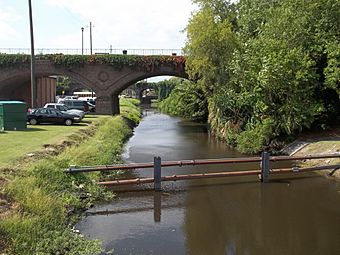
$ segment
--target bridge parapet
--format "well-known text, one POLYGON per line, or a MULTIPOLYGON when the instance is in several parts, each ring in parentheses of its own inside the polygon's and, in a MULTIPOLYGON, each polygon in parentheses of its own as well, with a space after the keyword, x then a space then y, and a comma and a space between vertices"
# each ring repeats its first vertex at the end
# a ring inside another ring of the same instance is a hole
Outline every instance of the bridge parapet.
MULTIPOLYGON (((107 54, 120 55, 124 54, 133 55, 142 55, 147 56, 162 55, 166 55, 170 56, 173 55, 182 56, 184 52, 180 49, 114 49, 100 48, 96 48, 91 51, 95 54, 93 55, 107 54)), ((35 50, 36 54, 44 54, 42 55, 51 54, 56 54, 77 55, 82 55, 82 51, 84 55, 90 55, 91 50, 89 49, 65 48, 36 48, 35 50)), ((30 48, 0 48, 0 53, 5 54, 3 53, 10 54, 25 54, 29 55, 31 50, 30 48)))

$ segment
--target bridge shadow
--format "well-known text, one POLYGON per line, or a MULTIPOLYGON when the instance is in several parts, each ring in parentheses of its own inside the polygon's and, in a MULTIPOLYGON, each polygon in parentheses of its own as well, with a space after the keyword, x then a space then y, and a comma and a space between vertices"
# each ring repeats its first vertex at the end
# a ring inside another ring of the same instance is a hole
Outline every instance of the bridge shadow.
MULTIPOLYGON (((17 130, 20 131, 28 132, 45 131, 49 131, 43 128, 33 127, 27 127, 27 129, 23 130, 17 130)), ((87 126, 93 122, 89 121, 83 123, 83 121, 80 123, 74 123, 72 126, 86 127, 87 126)), ((38 125, 45 126, 58 126, 56 127, 61 126, 66 126, 62 124, 58 125, 59 124, 40 124, 38 125)))
POLYGON ((91 118, 89 119, 98 118, 98 116, 96 115, 91 115, 93 114, 89 115, 86 115, 85 118, 91 118))
POLYGON ((46 129, 34 127, 35 128, 31 127, 27 127, 27 129, 22 131, 28 132, 32 132, 43 131, 48 131, 46 129))
POLYGON ((73 126, 89 126, 87 125, 92 123, 93 122, 89 121, 83 121, 80 123, 74 123, 73 126))

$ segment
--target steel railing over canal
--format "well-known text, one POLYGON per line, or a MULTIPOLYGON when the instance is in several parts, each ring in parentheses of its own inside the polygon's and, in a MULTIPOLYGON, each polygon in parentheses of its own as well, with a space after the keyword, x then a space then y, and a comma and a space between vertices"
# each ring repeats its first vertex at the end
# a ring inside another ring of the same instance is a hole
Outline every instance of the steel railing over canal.
POLYGON ((72 174, 99 171, 104 172, 122 170, 126 171, 130 170, 152 168, 154 169, 154 178, 148 178, 123 179, 100 182, 97 184, 109 186, 154 183, 154 189, 157 191, 161 191, 161 182, 168 181, 187 180, 209 178, 216 178, 240 176, 257 175, 260 177, 261 182, 265 183, 269 181, 269 176, 274 174, 291 173, 295 174, 305 172, 323 170, 334 170, 330 173, 332 174, 338 169, 340 169, 340 164, 309 167, 302 168, 300 167, 294 166, 290 168, 276 169, 271 168, 271 162, 306 160, 340 158, 340 153, 319 155, 293 156, 272 156, 267 152, 263 152, 260 157, 236 158, 208 159, 187 160, 173 161, 162 161, 160 157, 154 157, 154 162, 148 163, 139 163, 97 166, 83 166, 81 167, 71 166, 65 172, 72 174), (167 167, 176 167, 206 165, 233 164, 253 163, 258 161, 260 165, 259 169, 254 170, 232 171, 224 171, 212 173, 201 173, 183 174, 167 176, 162 176, 162 168, 167 167))

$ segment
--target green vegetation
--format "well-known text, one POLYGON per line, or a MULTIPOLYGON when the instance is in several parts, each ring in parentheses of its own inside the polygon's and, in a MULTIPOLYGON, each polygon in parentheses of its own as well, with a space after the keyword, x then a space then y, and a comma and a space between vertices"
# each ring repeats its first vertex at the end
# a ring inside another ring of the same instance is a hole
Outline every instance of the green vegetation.
POLYGON ((80 130, 87 128, 88 124, 92 122, 94 125, 101 118, 104 116, 91 116, 84 118, 84 123, 75 124, 71 126, 57 125, 38 125, 34 126, 28 125, 27 130, 23 131, 7 131, 1 134, 0 133, 0 137, 1 145, 6 147, 6 150, 2 150, 2 152, 0 155, 0 168, 8 167, 14 164, 20 158, 24 158, 28 153, 33 153, 41 149, 44 145, 47 146, 51 144, 55 145, 57 144, 62 145, 63 141, 64 143, 70 135, 80 130))
POLYGON ((160 81, 156 83, 155 84, 155 85, 158 89, 158 100, 162 101, 163 100, 169 96, 171 92, 175 87, 178 82, 178 79, 174 78, 170 78, 172 79, 160 81))
POLYGON ((158 105, 161 110, 162 111, 172 115, 178 116, 182 116, 193 120, 202 121, 206 121, 208 113, 207 108, 207 101, 202 91, 193 83, 187 80, 175 78, 173 78, 168 81, 164 81, 161 83, 166 84, 167 82, 175 87, 173 89, 166 99, 162 100, 158 105))
MULTIPOLYGON (((138 122, 140 114, 136 106, 136 102, 130 103, 126 98, 122 102, 122 115, 113 117, 107 116, 98 118, 89 126, 74 133, 67 138, 68 144, 74 145, 66 147, 58 156, 48 156, 29 165, 25 164, 18 169, 13 169, 12 174, 6 174, 7 183, 0 191, 1 198, 6 197, 11 207, 10 211, 1 216, 0 229, 1 238, 5 237, 8 244, 7 254, 97 254, 101 249, 99 241, 86 240, 70 228, 78 218, 77 213, 92 205, 95 200, 112 198, 112 194, 97 185, 97 181, 105 177, 98 173, 72 175, 63 172, 71 165, 87 165, 119 163, 123 142, 133 133, 126 120, 129 120, 129 124, 138 122)), ((47 131, 34 131, 43 133, 47 131)))
POLYGON ((68 94, 70 89, 71 84, 72 82, 70 78, 66 76, 57 76, 56 93, 57 95, 68 94))
POLYGON ((120 109, 121 115, 125 117, 128 120, 133 122, 134 123, 138 123, 140 120, 140 110, 136 107, 140 104, 139 100, 131 98, 127 99, 125 98, 121 98, 120 101, 120 109))
MULTIPOLYGON (((275 147, 307 128, 325 128, 338 122, 340 113, 339 87, 340 83, 340 2, 336 0, 313 0, 309 1, 291 0, 276 1, 272 0, 241 0, 235 3, 224 0, 193 0, 200 8, 192 17, 187 27, 188 41, 185 50, 187 57, 186 68, 190 79, 197 81, 197 87, 203 91, 209 102, 209 122, 212 130, 216 135, 243 152, 252 153, 275 147)), ((177 101, 173 100, 181 110, 186 106, 179 107, 177 101)))
MULTIPOLYGON (((70 69, 72 68, 81 67, 87 64, 107 64, 114 67, 118 69, 122 69, 124 67, 129 67, 137 70, 141 70, 152 71, 158 68, 163 65, 169 66, 173 66, 177 69, 182 70, 185 64, 185 58, 181 56, 150 56, 128 55, 73 55, 53 54, 51 55, 37 55, 36 58, 38 60, 47 60, 51 61, 56 65, 63 66, 70 69)), ((5 68, 5 67, 26 65, 30 63, 30 56, 21 54, 0 54, 0 67, 5 68)))

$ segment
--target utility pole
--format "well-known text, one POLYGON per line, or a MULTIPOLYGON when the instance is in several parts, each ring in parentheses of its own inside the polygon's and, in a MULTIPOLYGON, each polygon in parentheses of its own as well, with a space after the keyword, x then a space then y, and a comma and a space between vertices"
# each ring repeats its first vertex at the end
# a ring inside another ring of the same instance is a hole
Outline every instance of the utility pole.
POLYGON ((83 31, 84 33, 84 27, 81 27, 82 35, 82 56, 84 53, 84 38, 83 33, 84 35, 83 31))
POLYGON ((31 108, 35 108, 37 105, 36 101, 37 101, 36 81, 35 76, 35 63, 34 44, 33 23, 32 13, 32 9, 31 0, 28 0, 29 8, 29 12, 30 30, 31 48, 31 108))
POLYGON ((90 21, 90 53, 92 56, 92 24, 90 21))

